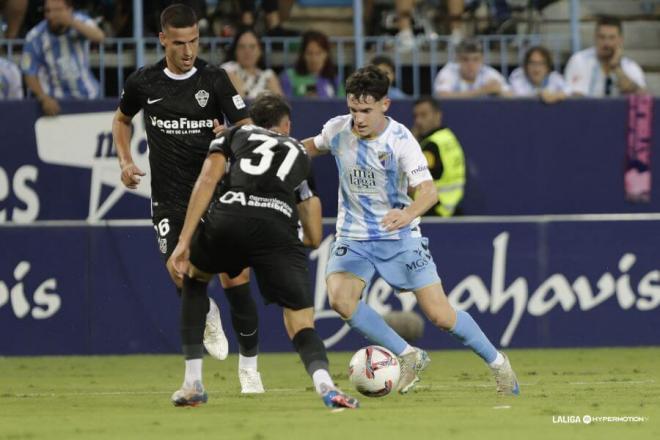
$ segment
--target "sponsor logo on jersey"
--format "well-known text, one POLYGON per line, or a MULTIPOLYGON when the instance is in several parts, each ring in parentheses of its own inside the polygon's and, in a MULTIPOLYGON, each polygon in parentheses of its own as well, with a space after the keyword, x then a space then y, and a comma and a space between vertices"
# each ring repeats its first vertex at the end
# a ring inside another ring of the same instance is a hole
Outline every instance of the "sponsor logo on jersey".
POLYGON ((371 168, 356 167, 349 168, 348 173, 348 178, 350 187, 353 192, 359 194, 370 194, 377 193, 378 189, 376 183, 375 171, 371 168))
POLYGON ((220 203, 227 204, 233 204, 237 203, 243 206, 247 206, 259 208, 273 209, 283 214, 289 218, 291 218, 293 212, 291 208, 287 203, 276 198, 263 197, 254 195, 246 195, 243 191, 236 192, 232 191, 228 191, 219 198, 220 203))
POLYGON ((199 120, 192 120, 184 117, 177 119, 169 119, 165 120, 161 119, 156 116, 150 116, 149 118, 152 126, 157 128, 166 134, 184 135, 187 134, 199 134, 203 128, 213 128, 213 119, 199 120))
POLYGON ((424 172, 428 170, 428 166, 426 165, 419 165, 416 169, 412 170, 412 173, 413 175, 424 172))
POLYGON ((202 108, 206 106, 208 102, 209 96, 210 96, 208 92, 202 89, 203 90, 200 90, 194 95, 198 103, 202 108))
POLYGON ((234 95, 232 98, 234 104, 237 109, 242 109, 246 107, 246 105, 244 101, 241 96, 237 94, 238 95, 234 95))

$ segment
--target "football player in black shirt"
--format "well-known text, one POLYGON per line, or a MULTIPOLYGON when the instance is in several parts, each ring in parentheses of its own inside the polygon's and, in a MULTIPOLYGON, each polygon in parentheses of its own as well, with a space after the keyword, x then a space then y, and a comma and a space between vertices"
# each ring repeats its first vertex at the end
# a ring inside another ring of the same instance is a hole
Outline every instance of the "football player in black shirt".
MULTIPOLYGON (((314 328, 313 303, 306 256, 297 235, 297 217, 295 189, 302 184, 309 172, 310 163, 304 148, 300 142, 288 136, 290 129, 290 109, 284 99, 274 94, 261 94, 250 107, 250 115, 255 124, 231 128, 211 142, 208 155, 193 189, 179 241, 171 257, 176 271, 184 276, 182 302, 184 319, 190 320, 188 342, 201 348, 203 328, 193 326, 205 312, 208 282, 215 273, 239 274, 245 267, 253 267, 261 293, 267 303, 274 302, 283 307, 285 328, 291 340, 325 405, 331 408, 356 408, 359 403, 336 388, 328 371, 328 360, 324 345, 314 328)), ((203 387, 200 367, 198 376, 173 394, 172 401, 177 406, 196 405, 207 401, 207 394, 203 387)))
MULTIPOLYGON (((142 67, 127 78, 113 123, 113 134, 120 162, 122 183, 129 188, 135 188, 144 174, 133 161, 130 149, 131 120, 142 108, 148 138, 152 196, 152 218, 161 252, 167 261, 178 240, 192 188, 204 162, 210 141, 224 128, 217 122, 225 117, 235 125, 250 123, 246 106, 223 70, 198 59, 199 32, 194 11, 186 5, 176 4, 165 8, 161 15, 161 27, 160 40, 165 49, 165 58, 155 64, 142 67)), ((258 351, 257 316, 256 305, 249 291, 249 274, 247 270, 231 279, 224 274, 220 278, 231 307, 232 323, 239 342, 239 375, 243 392, 264 392, 256 365, 256 356, 258 351)), ((219 310, 211 299, 204 307, 208 310, 204 342, 208 352, 216 358, 223 359, 227 356, 228 344, 221 325, 219 310)), ((168 270, 180 292, 181 279, 176 277, 168 261, 168 270)), ((199 353, 185 353, 196 358, 199 353)))

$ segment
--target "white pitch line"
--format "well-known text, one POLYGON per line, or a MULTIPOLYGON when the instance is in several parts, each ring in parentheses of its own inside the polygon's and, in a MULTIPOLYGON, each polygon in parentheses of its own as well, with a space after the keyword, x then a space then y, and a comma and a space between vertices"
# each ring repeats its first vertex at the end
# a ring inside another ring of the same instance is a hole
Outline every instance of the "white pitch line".
MULTIPOLYGON (((101 391, 99 392, 75 392, 53 393, 18 393, 11 395, 4 394, 4 397, 25 398, 66 397, 93 396, 113 396, 136 395, 160 395, 171 394, 171 391, 101 391)), ((415 389, 422 390, 427 390, 478 387, 485 388, 494 387, 494 384, 489 382, 461 382, 459 383, 453 383, 422 385, 418 385, 415 389)), ((654 380, 637 380, 635 381, 618 381, 568 382, 569 385, 577 385, 581 386, 586 385, 605 385, 609 386, 626 385, 643 385, 657 382, 654 380)), ((266 393, 304 393, 310 391, 305 388, 267 388, 266 393)), ((538 386, 539 382, 520 382, 521 386, 526 387, 538 386)), ((224 395, 228 393, 225 389, 221 391, 209 391, 213 395, 224 395)), ((552 386, 552 383, 547 383, 546 386, 552 386)), ((560 382, 555 385, 562 385, 560 382)))
POLYGON ((583 382, 569 382, 570 385, 615 385, 619 384, 630 385, 637 385, 644 384, 655 383, 655 380, 639 380, 635 381, 605 381, 583 382))

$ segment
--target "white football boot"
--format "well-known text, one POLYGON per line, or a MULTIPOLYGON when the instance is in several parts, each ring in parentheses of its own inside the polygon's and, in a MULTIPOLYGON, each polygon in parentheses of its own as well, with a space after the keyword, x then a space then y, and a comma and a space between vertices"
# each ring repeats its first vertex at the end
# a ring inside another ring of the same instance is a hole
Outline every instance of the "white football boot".
POLYGON ((223 360, 227 358, 228 354, 228 341, 222 326, 219 308, 213 299, 209 297, 209 311, 206 316, 206 322, 203 342, 208 354, 219 360, 223 360))
POLYGON ((497 387, 497 393, 501 395, 512 395, 516 396, 520 394, 520 387, 515 373, 512 368, 508 358, 503 352, 504 362, 501 366, 495 367, 490 367, 491 370, 495 378, 497 387))
POLYGON ((241 386, 241 394, 260 394, 265 392, 261 379, 260 373, 255 369, 247 369, 239 368, 238 373, 239 379, 241 386))

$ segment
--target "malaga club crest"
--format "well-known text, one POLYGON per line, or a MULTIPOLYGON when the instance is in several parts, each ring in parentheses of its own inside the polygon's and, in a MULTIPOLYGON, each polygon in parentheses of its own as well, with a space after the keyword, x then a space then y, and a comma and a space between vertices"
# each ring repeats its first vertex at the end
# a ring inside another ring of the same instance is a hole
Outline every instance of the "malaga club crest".
POLYGON ((201 107, 205 107, 207 104, 209 98, 209 94, 207 91, 203 90, 199 90, 195 95, 195 97, 198 103, 201 107))

